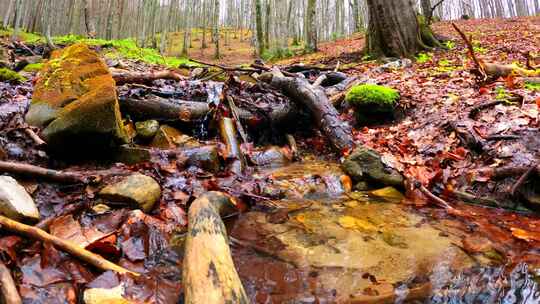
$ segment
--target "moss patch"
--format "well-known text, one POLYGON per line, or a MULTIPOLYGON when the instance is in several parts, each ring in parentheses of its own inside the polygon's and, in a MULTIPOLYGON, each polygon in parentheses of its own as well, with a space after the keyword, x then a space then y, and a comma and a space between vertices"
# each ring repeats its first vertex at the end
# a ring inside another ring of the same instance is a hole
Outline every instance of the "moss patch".
POLYGON ((363 122, 368 123, 373 122, 377 119, 384 119, 392 116, 397 103, 400 97, 398 91, 388 87, 370 84, 353 86, 347 94, 345 99, 355 110, 358 122, 363 122))
POLYGON ((18 83, 25 82, 27 79, 16 72, 11 70, 7 68, 0 68, 0 81, 5 82, 13 82, 18 83))
POLYGON ((540 91, 540 83, 528 82, 526 82, 524 88, 533 91, 540 91))
POLYGON ((28 72, 39 72, 43 67, 43 63, 36 63, 32 64, 29 64, 24 67, 23 71, 28 72))

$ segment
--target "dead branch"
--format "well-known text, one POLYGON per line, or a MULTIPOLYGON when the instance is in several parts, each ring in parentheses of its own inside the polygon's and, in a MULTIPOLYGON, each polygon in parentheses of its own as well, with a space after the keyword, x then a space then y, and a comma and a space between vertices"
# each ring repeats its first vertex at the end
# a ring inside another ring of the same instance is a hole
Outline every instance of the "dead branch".
POLYGON ((227 231, 221 217, 237 211, 230 198, 222 193, 218 192, 207 192, 192 203, 188 212, 188 231, 185 243, 185 254, 183 264, 183 277, 185 289, 185 297, 184 302, 188 304, 211 303, 249 303, 248 299, 234 265, 231 255, 227 231))
POLYGON ((17 288, 10 271, 1 260, 0 263, 0 290, 4 300, 4 304, 22 304, 22 301, 17 289, 17 288))
POLYGON ((275 69, 270 73, 266 73, 260 76, 261 80, 268 83, 274 87, 281 90, 285 94, 296 102, 308 108, 311 113, 316 124, 327 137, 332 144, 334 148, 340 152, 353 148, 353 141, 351 133, 351 127, 346 122, 341 119, 338 112, 329 101, 324 91, 319 87, 314 87, 305 79, 297 77, 285 77, 279 70, 275 69))
POLYGON ((21 223, 0 215, 0 224, 1 228, 44 242, 49 242, 64 251, 104 271, 111 270, 121 274, 131 274, 137 277, 139 274, 126 269, 111 262, 71 242, 62 239, 48 233, 41 229, 21 223))
POLYGON ((219 131, 222 142, 225 144, 226 150, 226 159, 233 159, 233 170, 239 174, 244 171, 245 165, 245 158, 241 149, 236 134, 237 133, 233 119, 226 117, 222 117, 219 121, 219 131))
POLYGON ((483 110, 500 104, 512 102, 518 102, 523 99, 521 98, 523 97, 513 97, 515 98, 505 99, 501 99, 488 102, 481 103, 472 107, 469 111, 469 118, 474 118, 479 112, 483 110))
POLYGON ((475 54, 474 49, 474 48, 471 41, 467 37, 458 27, 455 23, 451 23, 454 28, 459 34, 465 43, 468 49, 469 55, 475 64, 477 68, 479 73, 485 78, 483 79, 487 78, 487 76, 485 70, 485 65, 483 61, 478 59, 475 54))
POLYGON ((512 187, 510 192, 512 196, 516 196, 518 190, 526 181, 529 177, 535 170, 538 167, 535 165, 533 166, 531 166, 528 170, 524 172, 521 176, 515 183, 512 187))
MULTIPOLYGON (((497 168, 488 167, 476 169, 476 172, 470 172, 472 173, 476 173, 480 175, 490 177, 496 179, 500 179, 514 176, 521 175, 528 171, 531 168, 528 166, 505 166, 501 167, 495 167, 497 168)), ((540 174, 540 165, 537 165, 534 170, 538 174, 540 174)))
POLYGON ((49 169, 32 165, 21 163, 16 162, 0 161, 0 172, 4 172, 30 177, 37 178, 41 178, 57 182, 64 183, 86 183, 92 180, 93 177, 86 177, 79 173, 71 172, 66 172, 49 169))
POLYGON ((259 70, 250 68, 235 67, 231 67, 223 65, 205 62, 199 60, 191 59, 189 60, 191 61, 202 65, 215 67, 221 69, 225 71, 231 71, 248 72, 252 73, 255 72, 259 72, 259 70))
POLYGON ((46 145, 46 142, 37 135, 31 128, 27 127, 25 129, 24 127, 24 132, 31 138, 38 147, 41 147, 46 145))
POLYGON ((186 80, 186 77, 177 72, 171 70, 167 70, 146 72, 135 72, 118 69, 110 68, 111 72, 114 79, 117 85, 120 85, 128 83, 147 83, 155 80, 162 79, 167 79, 179 81, 186 80))
POLYGON ((424 186, 423 186, 421 182, 417 181, 413 181, 413 186, 417 189, 428 198, 444 209, 450 210, 454 209, 449 203, 442 199, 438 197, 431 192, 424 186))

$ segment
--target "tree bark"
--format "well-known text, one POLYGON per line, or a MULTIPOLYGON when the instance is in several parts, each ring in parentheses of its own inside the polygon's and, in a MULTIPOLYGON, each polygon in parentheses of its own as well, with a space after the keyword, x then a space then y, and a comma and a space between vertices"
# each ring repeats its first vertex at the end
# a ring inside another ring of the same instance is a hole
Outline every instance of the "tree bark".
POLYGON ((306 49, 311 52, 318 50, 317 44, 317 40, 316 15, 316 0, 308 0, 306 11, 306 20, 305 24, 306 28, 306 49))
POLYGON ((1 293, 5 304, 22 304, 21 298, 19 294, 14 280, 9 269, 5 265, 1 260, 0 263, 0 295, 1 293))
POLYGON ((257 42, 258 52, 258 56, 260 56, 264 53, 265 46, 263 38, 262 16, 261 0, 255 0, 255 12, 256 32, 257 42))
POLYGON ((367 47, 366 49, 369 54, 375 57, 380 57, 384 56, 391 57, 412 57, 418 52, 426 48, 426 44, 422 41, 419 23, 411 0, 367 0, 370 18, 368 32, 366 35, 367 47))

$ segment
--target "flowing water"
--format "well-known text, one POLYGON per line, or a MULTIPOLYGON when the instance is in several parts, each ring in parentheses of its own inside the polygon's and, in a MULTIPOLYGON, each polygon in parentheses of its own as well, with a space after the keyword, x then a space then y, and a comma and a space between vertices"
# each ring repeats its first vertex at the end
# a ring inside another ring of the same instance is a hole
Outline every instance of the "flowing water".
MULTIPOLYGON (((525 246, 504 251, 512 242, 498 244, 483 232, 474 230, 475 225, 456 217, 442 215, 442 210, 413 207, 405 203, 402 194, 391 187, 368 192, 349 192, 347 182, 336 164, 312 161, 309 165, 296 164, 263 172, 273 180, 273 187, 284 192, 284 199, 272 202, 276 209, 273 213, 252 211, 243 215, 232 224, 233 253, 236 264, 247 291, 254 303, 540 303, 540 296, 534 276, 534 266, 523 263, 514 263, 505 253, 511 251, 514 257, 519 250, 531 250, 525 246)), ((499 235, 491 238, 499 241, 505 239, 499 235)))

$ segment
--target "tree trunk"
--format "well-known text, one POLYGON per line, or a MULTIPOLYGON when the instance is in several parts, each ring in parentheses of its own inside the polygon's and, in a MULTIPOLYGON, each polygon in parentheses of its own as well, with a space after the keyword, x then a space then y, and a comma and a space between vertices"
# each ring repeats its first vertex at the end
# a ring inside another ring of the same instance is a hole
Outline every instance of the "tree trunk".
POLYGON ((215 60, 220 58, 220 28, 220 0, 214 0, 214 25, 213 34, 215 46, 215 51, 214 56, 215 60))
POLYGON ((8 5, 8 9, 6 11, 4 15, 4 17, 2 25, 3 28, 7 28, 9 23, 10 18, 14 0, 10 0, 8 5))
POLYGON ((316 0, 308 0, 306 11, 306 47, 307 51, 317 51, 317 38, 316 17, 316 0))
POLYGON ((265 47, 263 39, 262 16, 261 0, 255 0, 255 12, 256 32, 257 42, 258 52, 258 56, 262 56, 262 55, 264 51, 265 47))
MULTIPOLYGON (((369 12, 369 27, 366 35, 367 47, 367 52, 374 57, 380 57, 384 56, 391 57, 412 57, 418 52, 426 48, 426 44, 422 40, 419 25, 412 1, 410 0, 367 0, 369 12)), ((429 28, 426 23, 427 30, 429 28)))
POLYGON ((90 38, 95 38, 97 33, 96 32, 94 17, 91 5, 91 0, 83 0, 84 9, 85 23, 87 35, 90 38))

